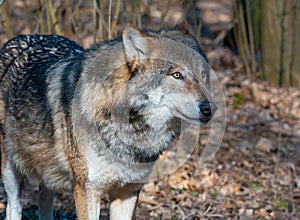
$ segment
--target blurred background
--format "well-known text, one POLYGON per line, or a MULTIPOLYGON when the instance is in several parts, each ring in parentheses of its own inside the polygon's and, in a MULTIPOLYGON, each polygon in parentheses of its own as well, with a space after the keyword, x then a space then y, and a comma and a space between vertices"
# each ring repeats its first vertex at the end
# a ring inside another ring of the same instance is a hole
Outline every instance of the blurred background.
POLYGON ((119 34, 127 23, 131 23, 142 29, 149 28, 171 27, 183 20, 187 20, 197 36, 202 36, 203 41, 211 40, 214 47, 224 45, 228 47, 234 55, 238 55, 243 65, 243 70, 248 78, 260 77, 281 86, 300 86, 300 40, 299 36, 300 22, 299 10, 300 6, 299 0, 271 0, 267 1, 255 0, 223 0, 219 1, 199 0, 165 0, 161 1, 145 0, 92 0, 88 1, 76 0, 59 0, 55 1, 47 0, 22 0, 8 1, 4 0, 1 7, 0 43, 2 44, 11 37, 21 34, 56 34, 68 37, 87 47, 96 42, 112 38, 119 34))
MULTIPOLYGON (((66 36, 87 48, 97 42, 113 38, 121 33, 125 25, 129 23, 143 29, 171 28, 182 20, 187 21, 197 37, 208 58, 210 64, 218 76, 225 95, 227 107, 227 125, 222 144, 215 158, 203 169, 197 168, 197 159, 206 143, 204 138, 199 140, 191 158, 171 175, 147 184, 143 189, 137 209, 137 219, 300 219, 300 89, 300 0, 135 0, 16 0, 12 1, 0 0, 0 48, 8 39, 21 34, 54 34, 66 36)), ((56 203, 56 219, 75 219, 74 206, 70 195, 59 194, 59 198, 56 203)), ((24 219, 36 219, 36 211, 35 194, 25 190, 22 200, 24 207, 24 219)), ((108 200, 103 198, 101 219, 106 219, 108 215, 108 200)), ((0 208, 3 212, 6 202, 3 186, 0 186, 0 208)), ((201 132, 208 133, 205 127, 201 132)))

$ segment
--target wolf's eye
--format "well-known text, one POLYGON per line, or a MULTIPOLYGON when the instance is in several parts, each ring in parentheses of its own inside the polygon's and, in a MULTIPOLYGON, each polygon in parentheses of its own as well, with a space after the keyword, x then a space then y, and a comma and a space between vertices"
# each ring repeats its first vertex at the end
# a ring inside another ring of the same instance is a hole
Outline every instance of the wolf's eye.
POLYGON ((181 73, 179 72, 175 72, 171 74, 175 79, 183 79, 183 77, 181 73))

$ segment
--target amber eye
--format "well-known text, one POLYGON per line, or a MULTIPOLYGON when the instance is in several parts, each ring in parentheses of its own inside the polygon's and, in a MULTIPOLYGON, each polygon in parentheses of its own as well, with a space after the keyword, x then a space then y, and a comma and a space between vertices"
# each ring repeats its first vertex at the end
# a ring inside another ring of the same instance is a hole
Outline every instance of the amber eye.
POLYGON ((183 77, 181 73, 179 72, 175 72, 171 74, 175 79, 183 79, 183 77))

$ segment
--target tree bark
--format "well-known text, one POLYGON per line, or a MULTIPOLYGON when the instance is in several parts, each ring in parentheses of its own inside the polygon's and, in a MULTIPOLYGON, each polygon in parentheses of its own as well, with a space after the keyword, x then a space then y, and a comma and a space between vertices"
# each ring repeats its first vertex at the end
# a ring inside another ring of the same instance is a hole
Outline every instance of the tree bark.
POLYGON ((263 77, 267 80, 277 84, 280 86, 293 86, 300 87, 300 38, 298 37, 300 33, 300 25, 299 10, 300 0, 284 0, 280 1, 276 0, 269 0, 265 1, 261 1, 262 37, 261 47, 262 63, 261 62, 263 77))

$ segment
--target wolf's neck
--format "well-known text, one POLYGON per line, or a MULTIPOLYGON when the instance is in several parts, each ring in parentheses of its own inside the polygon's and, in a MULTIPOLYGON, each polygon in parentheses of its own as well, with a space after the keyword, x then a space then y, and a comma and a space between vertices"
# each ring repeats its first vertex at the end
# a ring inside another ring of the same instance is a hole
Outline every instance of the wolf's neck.
POLYGON ((142 116, 137 116, 133 118, 129 118, 129 121, 120 123, 116 122, 111 122, 105 125, 99 127, 100 136, 106 147, 117 157, 124 160, 129 161, 143 163, 154 162, 164 150, 171 146, 174 139, 179 132, 176 126, 176 120, 168 117, 157 117, 157 115, 147 115, 147 119, 142 116))

